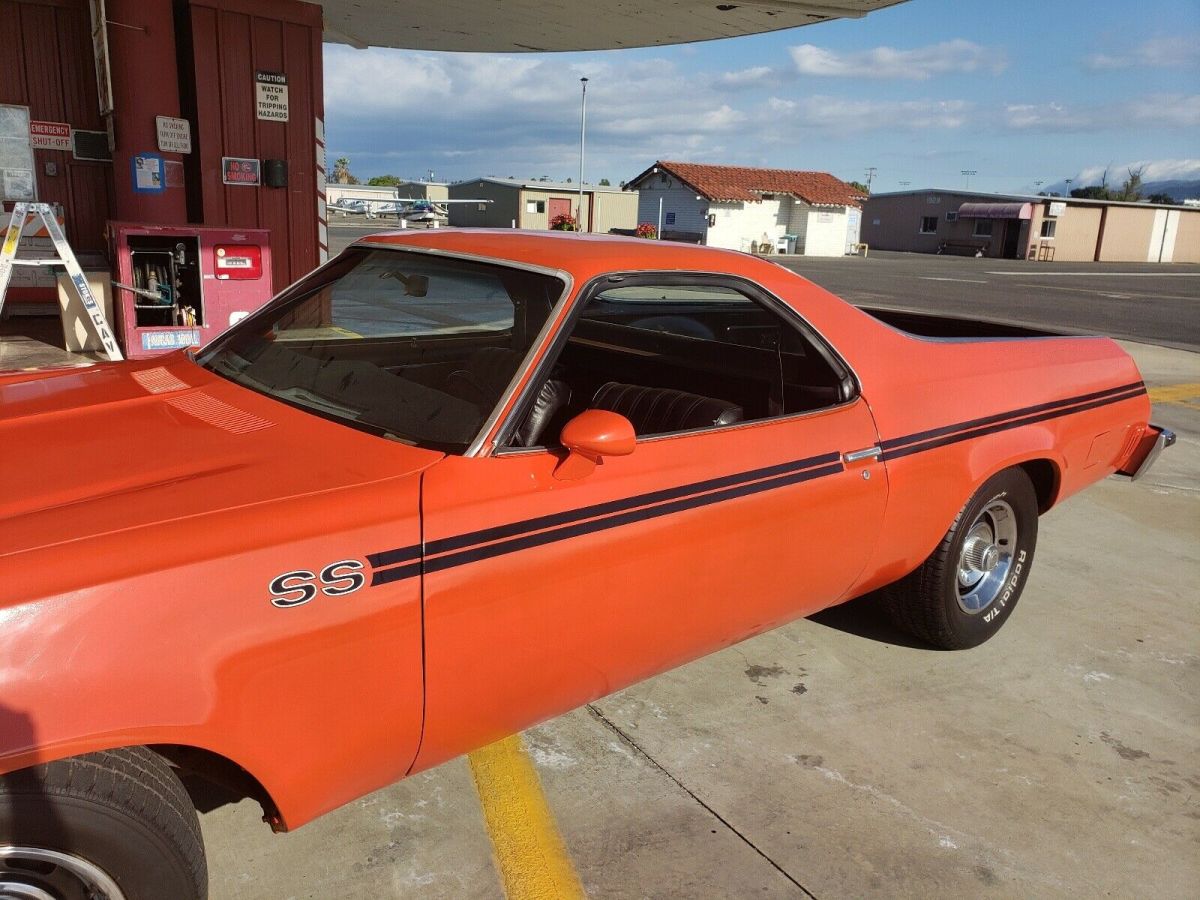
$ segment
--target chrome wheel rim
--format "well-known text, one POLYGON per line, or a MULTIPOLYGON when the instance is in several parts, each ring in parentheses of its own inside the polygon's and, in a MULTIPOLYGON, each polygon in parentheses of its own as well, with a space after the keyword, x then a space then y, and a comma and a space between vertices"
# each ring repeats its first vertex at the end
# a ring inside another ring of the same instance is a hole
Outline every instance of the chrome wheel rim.
POLYGON ((54 850, 23 846, 0 845, 0 900, 125 900, 124 894, 113 879, 97 865, 78 856, 54 850))
POLYGON ((1001 498, 989 502, 969 528, 958 560, 956 581, 959 607, 968 614, 974 615, 982 612, 992 605, 1000 594, 1010 574, 1018 536, 1017 519, 1012 507, 1001 498))

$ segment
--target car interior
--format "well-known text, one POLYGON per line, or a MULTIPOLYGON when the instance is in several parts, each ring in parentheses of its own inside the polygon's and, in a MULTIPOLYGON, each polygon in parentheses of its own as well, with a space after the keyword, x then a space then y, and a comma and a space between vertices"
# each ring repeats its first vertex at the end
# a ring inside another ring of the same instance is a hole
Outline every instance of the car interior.
MULTIPOLYGON (((400 440, 453 452, 463 452, 497 405, 559 299, 564 285, 553 277, 511 268, 377 252, 346 259, 343 269, 280 310, 265 331, 246 330, 208 359, 215 371, 304 409, 400 440)), ((851 399, 856 388, 847 369, 805 325, 717 277, 673 275, 609 277, 575 315, 566 339, 543 364, 500 443, 501 448, 555 447, 565 422, 586 409, 605 409, 629 418, 638 437, 684 432, 819 410, 851 399)))
POLYGON ((606 409, 628 417, 639 437, 702 429, 817 410, 851 399, 854 387, 848 373, 796 325, 742 293, 723 286, 692 283, 653 285, 642 284, 604 288, 590 299, 534 397, 527 398, 528 410, 507 442, 509 446, 554 446, 563 423, 587 408, 606 409))

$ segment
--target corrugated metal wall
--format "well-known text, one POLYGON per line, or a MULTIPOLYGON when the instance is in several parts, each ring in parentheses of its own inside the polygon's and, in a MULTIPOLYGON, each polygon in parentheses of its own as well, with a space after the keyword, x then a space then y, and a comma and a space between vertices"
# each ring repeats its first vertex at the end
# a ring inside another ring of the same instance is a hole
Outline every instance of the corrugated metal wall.
MULTIPOLYGON (((77 129, 103 131, 105 126, 99 115, 90 31, 90 19, 86 0, 42 0, 35 2, 0 0, 0 103, 28 106, 33 120, 64 122, 77 129)), ((64 209, 66 234, 76 254, 103 254, 105 247, 103 231, 113 205, 113 184, 111 163, 75 161, 69 151, 35 149, 39 201, 61 203, 64 209), (47 175, 46 163, 55 163, 57 175, 47 175)))
POLYGON ((211 225, 270 228, 275 285, 279 290, 319 264, 316 122, 324 119, 321 56, 322 19, 320 6, 291 0, 191 0, 189 14, 194 71, 193 98, 197 142, 188 178, 192 185, 190 216, 211 225), (287 160, 288 187, 278 188, 225 185, 222 181, 221 156, 287 160), (288 78, 288 122, 261 120, 256 117, 256 71, 283 72, 288 78))

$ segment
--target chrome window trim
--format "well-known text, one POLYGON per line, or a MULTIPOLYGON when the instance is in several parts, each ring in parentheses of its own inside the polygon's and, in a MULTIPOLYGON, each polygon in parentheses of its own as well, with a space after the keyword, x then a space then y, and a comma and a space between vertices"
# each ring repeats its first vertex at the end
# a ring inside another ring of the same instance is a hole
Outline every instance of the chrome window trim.
MULTIPOLYGON (((721 425, 715 425, 685 430, 636 437, 636 444, 640 445, 706 434, 739 430, 746 430, 757 427, 789 422, 823 415, 848 409, 860 401, 865 402, 861 394, 857 394, 853 399, 819 409, 721 425)), ((540 445, 533 447, 513 447, 497 448, 492 455, 498 458, 561 450, 562 448, 540 445)))

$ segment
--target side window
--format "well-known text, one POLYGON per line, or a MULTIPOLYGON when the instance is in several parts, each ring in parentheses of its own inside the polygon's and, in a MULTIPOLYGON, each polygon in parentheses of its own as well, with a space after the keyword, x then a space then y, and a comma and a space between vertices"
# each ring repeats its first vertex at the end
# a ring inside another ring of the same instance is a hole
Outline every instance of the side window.
MULTIPOLYGON (((817 410, 843 401, 843 378, 794 323, 740 290, 700 280, 690 283, 673 279, 659 283, 614 284, 595 293, 579 316, 556 361, 548 385, 542 392, 571 397, 555 414, 555 421, 539 432, 544 444, 554 444, 563 422, 587 408, 604 408, 630 418, 639 436, 660 435, 723 426, 817 410)), ((536 403, 529 415, 538 416, 536 403)))

